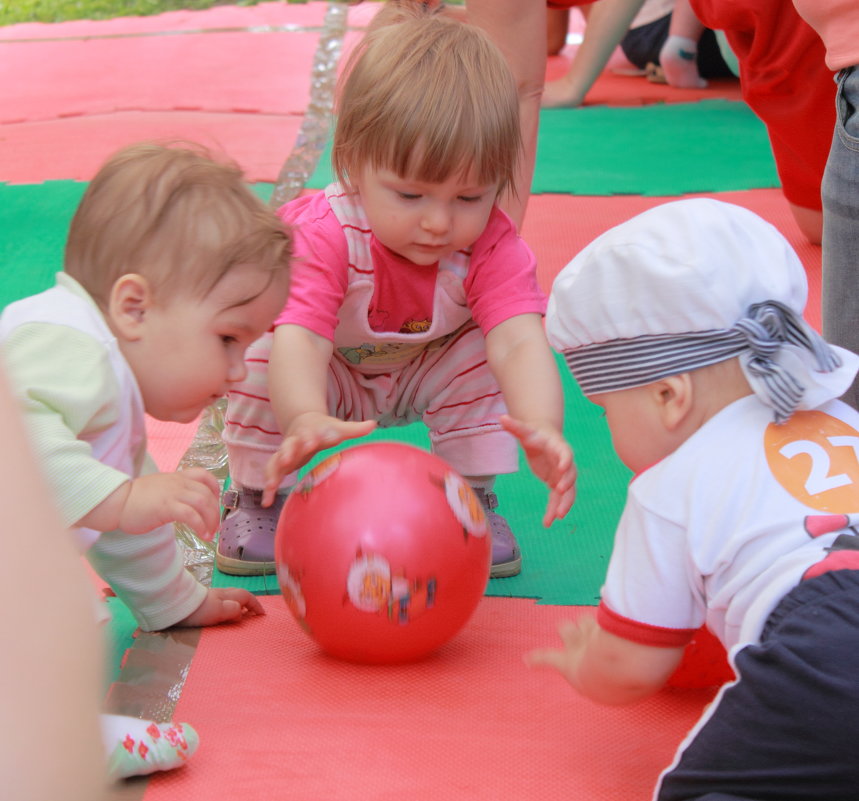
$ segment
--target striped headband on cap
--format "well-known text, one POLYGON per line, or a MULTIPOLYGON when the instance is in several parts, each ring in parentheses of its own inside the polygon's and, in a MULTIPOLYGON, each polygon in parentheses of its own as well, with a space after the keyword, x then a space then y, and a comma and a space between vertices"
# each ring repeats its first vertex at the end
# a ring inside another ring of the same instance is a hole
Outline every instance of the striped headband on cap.
POLYGON ((753 304, 748 314, 731 329, 696 332, 684 335, 654 335, 587 345, 563 353, 568 366, 584 394, 591 395, 642 386, 664 378, 715 364, 737 356, 743 356, 742 365, 747 376, 754 377, 755 391, 773 409, 776 422, 787 420, 800 404, 806 388, 803 376, 798 376, 778 362, 775 356, 784 344, 805 350, 812 357, 815 370, 830 374, 844 363, 838 353, 790 309, 777 301, 753 304))

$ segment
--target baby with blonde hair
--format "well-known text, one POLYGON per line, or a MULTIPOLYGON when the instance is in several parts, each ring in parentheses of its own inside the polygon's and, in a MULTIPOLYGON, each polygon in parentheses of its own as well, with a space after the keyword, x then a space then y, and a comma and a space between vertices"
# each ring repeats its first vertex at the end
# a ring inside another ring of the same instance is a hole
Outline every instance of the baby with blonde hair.
POLYGON ((422 420, 429 430, 432 449, 468 479, 487 511, 493 539, 493 577, 519 573, 521 552, 508 523, 495 510, 494 478, 518 470, 517 436, 534 471, 551 488, 544 523, 566 514, 573 500, 575 473, 571 450, 562 436, 563 404, 559 376, 541 324, 546 300, 536 281, 535 258, 497 204, 499 194, 512 183, 521 150, 516 86, 502 54, 479 29, 434 13, 417 3, 387 3, 351 58, 338 92, 332 162, 339 180, 320 193, 287 203, 278 213, 296 232, 296 263, 289 301, 276 321, 275 329, 248 352, 248 379, 230 391, 225 432, 233 484, 219 538, 216 564, 226 573, 257 574, 272 571, 274 534, 284 497, 296 481, 295 470, 320 450, 368 433, 377 426, 394 426, 422 420))
MULTIPOLYGON (((187 423, 245 377, 244 349, 267 330, 288 294, 291 236, 280 221, 243 182, 241 172, 231 164, 217 161, 197 146, 141 144, 124 149, 107 161, 86 189, 70 227, 64 268, 51 289, 8 305, 0 317, 0 340, 11 384, 21 406, 32 444, 64 522, 97 572, 128 607, 143 630, 211 625, 263 612, 260 602, 244 589, 206 587, 186 570, 172 524, 182 522, 204 538, 213 537, 220 515, 217 481, 203 467, 160 474, 146 451, 145 413, 161 420, 187 423)), ((125 776, 182 765, 197 744, 191 727, 104 715, 103 722, 112 776, 125 776)))

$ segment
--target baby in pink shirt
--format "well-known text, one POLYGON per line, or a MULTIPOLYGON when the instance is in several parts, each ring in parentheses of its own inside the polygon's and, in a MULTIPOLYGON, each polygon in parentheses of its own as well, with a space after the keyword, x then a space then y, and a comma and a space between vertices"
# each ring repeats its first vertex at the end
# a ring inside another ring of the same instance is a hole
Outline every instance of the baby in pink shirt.
POLYGON ((496 201, 513 176, 521 148, 516 87, 503 56, 480 30, 418 7, 387 5, 353 56, 339 95, 332 160, 339 180, 321 193, 289 202, 278 213, 296 232, 296 253, 290 297, 271 334, 258 341, 247 353, 248 379, 230 393, 224 437, 228 447, 232 486, 219 538, 216 563, 223 572, 244 575, 274 572, 274 533, 285 495, 296 481, 295 471, 317 452, 375 429, 422 420, 428 427, 432 449, 467 479, 485 508, 493 537, 493 577, 516 575, 521 567, 520 549, 505 519, 495 511, 494 476, 518 470, 518 439, 533 471, 551 488, 544 524, 565 515, 574 500, 575 471, 572 453, 562 434, 563 400, 558 371, 543 330, 544 296, 537 285, 534 257, 496 201))

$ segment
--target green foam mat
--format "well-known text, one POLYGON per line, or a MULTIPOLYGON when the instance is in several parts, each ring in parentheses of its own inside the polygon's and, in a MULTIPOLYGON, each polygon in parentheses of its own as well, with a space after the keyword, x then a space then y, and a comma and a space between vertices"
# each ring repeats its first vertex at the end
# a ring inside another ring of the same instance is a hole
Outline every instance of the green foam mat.
POLYGON ((685 104, 652 104, 633 107, 588 106, 573 110, 558 109, 542 111, 538 139, 538 152, 533 187, 534 193, 565 193, 581 195, 635 194, 657 196, 778 187, 779 182, 765 126, 744 103, 716 99, 685 104))
POLYGON ((87 184, 73 181, 54 181, 47 184, 21 185, 0 184, 0 299, 0 309, 15 300, 43 290, 52 285, 54 274, 62 269, 63 257, 68 226, 87 184))
MULTIPOLYGON (((498 477, 495 489, 499 499, 499 512, 505 516, 516 535, 523 553, 523 568, 519 576, 490 580, 486 595, 539 599, 540 603, 563 605, 593 605, 597 603, 613 541, 613 534, 622 509, 630 473, 619 461, 614 453, 601 410, 584 399, 568 372, 561 357, 557 357, 567 403, 565 435, 573 447, 579 472, 576 503, 567 517, 546 529, 541 523, 548 492, 542 483, 532 475, 523 456, 518 473, 498 477)), ((229 576, 214 569, 213 586, 240 586, 258 594, 277 594, 279 590, 275 575, 247 577, 229 576)), ((421 423, 373 432, 366 440, 394 440, 429 449, 429 442, 425 427, 421 423)), ((322 457, 317 457, 306 469, 312 468, 322 457)))
MULTIPOLYGON (((633 194, 656 196, 672 196, 686 193, 726 191, 780 187, 765 126, 743 102, 716 99, 689 103, 653 104, 626 107, 586 106, 575 109, 548 109, 541 112, 536 163, 532 185, 532 193, 591 195, 633 194)), ((333 180, 328 144, 307 187, 322 188, 333 180)))
POLYGON ((126 605, 118 597, 112 596, 105 599, 111 616, 107 626, 106 643, 105 647, 107 659, 106 676, 107 685, 117 681, 126 651, 133 645, 138 625, 136 620, 126 605))
MULTIPOLYGON (((53 284, 55 272, 61 271, 68 227, 88 183, 62 180, 36 184, 14 185, 0 183, 0 280, 0 310, 13 301, 48 288, 53 284)), ((267 202, 273 190, 272 183, 251 184, 252 189, 267 202)))

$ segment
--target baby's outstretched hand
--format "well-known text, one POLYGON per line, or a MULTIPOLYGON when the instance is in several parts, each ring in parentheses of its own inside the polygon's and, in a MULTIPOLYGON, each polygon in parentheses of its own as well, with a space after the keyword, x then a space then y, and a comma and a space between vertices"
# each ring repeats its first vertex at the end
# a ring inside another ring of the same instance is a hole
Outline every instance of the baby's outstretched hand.
POLYGON ((575 498, 575 484, 577 472, 573 459, 572 450, 560 431, 553 426, 545 426, 537 427, 507 415, 502 415, 500 421, 503 427, 518 439, 532 470, 550 489, 550 495, 543 521, 545 526, 550 525, 554 520, 563 518, 569 511, 575 498))
POLYGON ((296 417, 293 421, 280 447, 266 465, 266 480, 261 504, 266 507, 272 503, 276 492, 284 477, 304 465, 320 451, 335 446, 348 439, 357 438, 369 434, 377 425, 376 421, 351 422, 315 412, 309 412, 296 417))
POLYGON ((209 626, 239 620, 246 616, 264 615, 265 611, 258 598, 246 590, 237 588, 210 588, 202 604, 189 616, 175 625, 179 627, 196 627, 209 626))
POLYGON ((587 616, 576 622, 568 620, 561 623, 558 630, 563 644, 563 648, 545 648, 532 650, 525 655, 525 663, 530 667, 547 667, 557 670, 575 687, 578 668, 589 639, 597 628, 595 617, 587 616))
POLYGON ((117 528, 128 534, 141 534, 149 532, 162 525, 176 522, 185 524, 202 539, 211 540, 218 528, 220 511, 219 502, 219 488, 217 480, 204 468, 197 467, 170 473, 156 473, 137 477, 116 491, 126 493, 119 514, 117 528))

